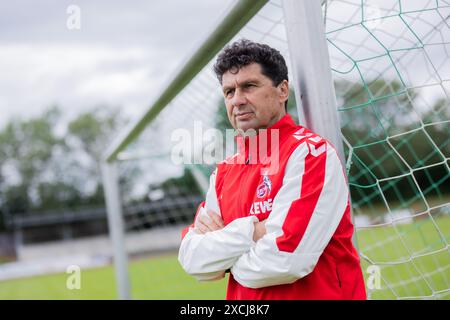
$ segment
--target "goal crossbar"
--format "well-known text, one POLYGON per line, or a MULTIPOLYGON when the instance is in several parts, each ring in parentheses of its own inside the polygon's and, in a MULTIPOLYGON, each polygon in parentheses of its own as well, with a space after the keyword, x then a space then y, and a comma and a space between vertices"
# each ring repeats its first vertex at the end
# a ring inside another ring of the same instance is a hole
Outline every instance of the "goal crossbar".
POLYGON ((155 118, 189 83, 211 60, 239 31, 269 0, 238 0, 225 17, 203 43, 175 74, 173 78, 157 97, 156 99, 139 119, 129 127, 121 133, 105 152, 103 158, 105 162, 111 162, 115 160, 118 154, 139 137, 142 132, 155 118))

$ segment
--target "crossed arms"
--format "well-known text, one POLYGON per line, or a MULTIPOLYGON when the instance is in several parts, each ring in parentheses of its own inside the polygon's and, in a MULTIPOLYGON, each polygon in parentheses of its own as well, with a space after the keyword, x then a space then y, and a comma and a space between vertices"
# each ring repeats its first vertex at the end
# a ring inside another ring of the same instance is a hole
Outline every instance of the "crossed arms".
POLYGON ((348 205, 348 189, 340 162, 335 150, 327 143, 326 151, 319 155, 312 155, 307 143, 301 143, 288 159, 282 185, 273 201, 272 212, 266 220, 260 222, 255 215, 236 219, 224 226, 215 191, 215 172, 210 176, 210 185, 204 206, 199 209, 194 225, 183 238, 179 252, 179 261, 185 271, 199 280, 213 280, 222 278, 229 268, 235 280, 245 287, 254 288, 290 283, 309 274, 314 268, 320 256, 336 230, 348 205))
MULTIPOLYGON (((221 216, 215 212, 211 210, 207 210, 206 215, 202 214, 196 218, 194 226, 194 230, 196 233, 205 234, 208 232, 211 232, 219 230, 225 227, 221 216)), ((256 242, 266 233, 265 224, 265 220, 261 221, 255 221, 254 224, 253 241, 256 242)))

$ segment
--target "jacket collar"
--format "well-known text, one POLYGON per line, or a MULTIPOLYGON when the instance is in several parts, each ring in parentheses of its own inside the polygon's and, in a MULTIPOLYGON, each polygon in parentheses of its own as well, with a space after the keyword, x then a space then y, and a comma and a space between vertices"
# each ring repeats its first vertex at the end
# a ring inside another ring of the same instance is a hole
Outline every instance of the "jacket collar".
POLYGON ((252 161, 258 158, 258 153, 264 155, 265 153, 270 156, 272 147, 279 147, 283 140, 288 135, 285 134, 297 126, 290 115, 286 113, 280 120, 270 127, 265 130, 260 130, 255 136, 246 136, 246 137, 239 135, 236 138, 238 149, 238 153, 241 157, 245 155, 246 162, 257 163, 252 161), (261 148, 265 148, 265 150, 261 150, 261 148), (278 141, 271 141, 275 139, 278 141), (263 151, 267 150, 267 152, 263 151))

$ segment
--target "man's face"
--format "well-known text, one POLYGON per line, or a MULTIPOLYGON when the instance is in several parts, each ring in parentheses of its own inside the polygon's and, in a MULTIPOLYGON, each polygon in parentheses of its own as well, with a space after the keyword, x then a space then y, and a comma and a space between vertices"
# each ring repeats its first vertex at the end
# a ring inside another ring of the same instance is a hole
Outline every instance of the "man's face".
POLYGON ((251 129, 257 130, 272 126, 286 114, 284 106, 289 94, 288 82, 285 80, 275 87, 271 79, 263 74, 260 64, 256 63, 252 63, 239 69, 238 71, 232 69, 233 73, 228 71, 222 75, 222 85, 228 117, 232 126, 236 129, 240 129, 244 131, 251 129))

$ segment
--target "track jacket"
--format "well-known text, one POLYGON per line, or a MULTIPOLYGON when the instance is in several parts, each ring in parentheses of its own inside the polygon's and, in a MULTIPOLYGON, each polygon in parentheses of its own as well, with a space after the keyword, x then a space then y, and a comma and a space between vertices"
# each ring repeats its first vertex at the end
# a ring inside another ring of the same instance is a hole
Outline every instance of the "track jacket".
POLYGON ((267 141, 258 143, 258 136, 249 138, 238 137, 239 153, 218 164, 210 179, 210 185, 205 201, 200 204, 193 224, 182 231, 182 240, 179 252, 179 261, 186 272, 199 280, 211 280, 223 278, 226 271, 230 271, 227 293, 227 299, 366 299, 366 295, 359 257, 352 243, 353 226, 350 215, 349 193, 342 166, 335 150, 328 141, 305 128, 294 123, 289 114, 267 130, 267 141), (194 230, 195 220, 199 214, 206 214, 207 208, 221 215, 225 225, 221 230, 200 234, 194 230), (254 223, 266 219, 266 234, 256 242, 253 241, 254 223), (272 146, 274 128, 278 132, 279 149, 272 146), (265 145, 267 150, 261 157, 261 150, 265 145), (240 157, 246 161, 235 161, 240 157), (256 158, 260 161, 250 161, 256 158))

